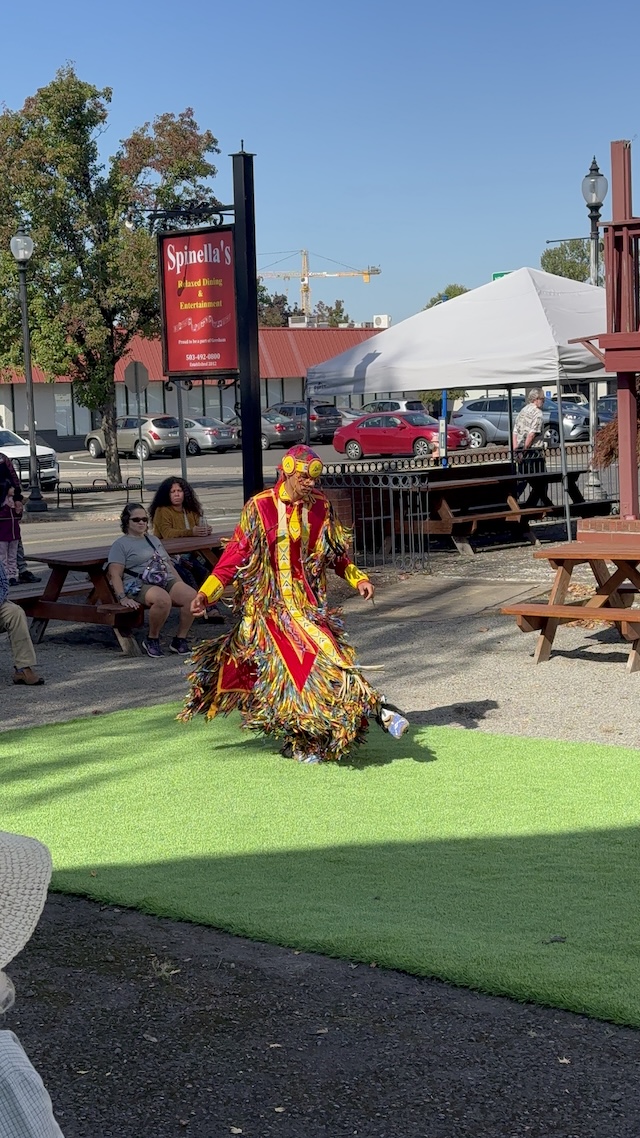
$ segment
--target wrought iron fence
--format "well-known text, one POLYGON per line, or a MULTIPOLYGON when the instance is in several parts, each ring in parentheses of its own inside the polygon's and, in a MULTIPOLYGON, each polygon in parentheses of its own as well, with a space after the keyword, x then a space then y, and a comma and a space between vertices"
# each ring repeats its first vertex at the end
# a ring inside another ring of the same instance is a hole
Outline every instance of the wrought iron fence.
MULTIPOLYGON (((429 565, 434 526, 430 513, 430 493, 447 474, 439 460, 408 457, 404 458, 375 458, 326 464, 323 485, 342 520, 352 529, 356 562, 363 567, 426 569, 429 565)), ((598 496, 589 479, 589 447, 586 442, 566 445, 567 472, 585 500, 584 511, 593 513, 599 496, 606 500, 606 510, 618 500, 617 465, 600 474, 601 490, 598 496)), ((469 471, 469 477, 492 479, 496 473, 517 476, 520 471, 518 461, 509 448, 493 448, 489 450, 456 452, 448 456, 447 467, 453 478, 460 478, 460 467, 469 471)), ((550 476, 546 491, 559 515, 563 507, 563 488, 561 454, 559 448, 540 450, 537 477, 550 476)), ((579 504, 571 508, 574 514, 582 512, 579 504)))

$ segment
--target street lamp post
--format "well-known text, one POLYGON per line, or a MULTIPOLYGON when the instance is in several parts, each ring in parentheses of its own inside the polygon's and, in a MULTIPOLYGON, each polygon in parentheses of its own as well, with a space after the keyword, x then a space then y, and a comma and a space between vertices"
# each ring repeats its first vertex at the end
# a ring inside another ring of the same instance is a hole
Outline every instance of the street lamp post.
POLYGON ((18 266, 20 299, 22 323, 24 363, 29 441, 29 495, 24 507, 27 512, 46 512, 47 506, 40 489, 36 442, 36 432, 34 412, 33 381, 31 364, 30 335, 28 317, 26 276, 27 264, 32 255, 34 247, 33 239, 26 234, 21 226, 10 242, 10 250, 18 266))
MULTIPOLYGON (((594 287, 599 285, 599 222, 602 208, 608 189, 608 179, 600 172, 595 155, 588 172, 582 181, 582 193, 587 206, 590 222, 590 282, 594 287)), ((597 427, 597 382, 592 382, 589 386, 589 441, 591 457, 589 474, 587 484, 590 498, 605 498, 597 472, 593 468, 592 463, 597 427)))

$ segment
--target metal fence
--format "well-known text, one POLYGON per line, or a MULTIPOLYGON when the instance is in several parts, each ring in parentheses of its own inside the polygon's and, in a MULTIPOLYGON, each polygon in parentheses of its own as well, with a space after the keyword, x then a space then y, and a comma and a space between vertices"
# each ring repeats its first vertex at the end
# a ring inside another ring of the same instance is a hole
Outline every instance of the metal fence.
MULTIPOLYGON (((373 458, 355 461, 326 464, 323 485, 343 522, 352 528, 355 560, 363 568, 428 569, 434 539, 429 534, 429 493, 446 474, 440 462, 429 458, 373 458)), ((596 500, 601 497, 607 500, 607 511, 618 499, 617 465, 600 474, 601 490, 599 495, 589 480, 589 447, 586 442, 566 445, 567 474, 578 474, 577 485, 586 500, 585 513, 597 511, 596 500)), ((470 478, 491 477, 498 465, 516 475, 518 471, 518 462, 509 448, 494 448, 489 450, 457 452, 447 458, 447 468, 460 477, 460 468, 467 470, 470 478)), ((541 470, 552 476, 546 489, 559 516, 563 507, 563 487, 560 448, 540 451, 541 470)), ((580 506, 572 506, 572 514, 580 513, 580 506)))

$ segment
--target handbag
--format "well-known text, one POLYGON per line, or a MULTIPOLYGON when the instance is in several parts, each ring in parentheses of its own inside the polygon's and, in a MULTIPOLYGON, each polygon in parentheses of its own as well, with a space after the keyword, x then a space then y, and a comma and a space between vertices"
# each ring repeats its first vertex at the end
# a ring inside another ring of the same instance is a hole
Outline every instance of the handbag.
POLYGON ((144 584, 153 585, 163 588, 167 585, 170 575, 165 561, 161 554, 157 551, 153 544, 145 534, 145 539, 153 550, 153 554, 141 573, 126 568, 125 572, 140 579, 144 584))

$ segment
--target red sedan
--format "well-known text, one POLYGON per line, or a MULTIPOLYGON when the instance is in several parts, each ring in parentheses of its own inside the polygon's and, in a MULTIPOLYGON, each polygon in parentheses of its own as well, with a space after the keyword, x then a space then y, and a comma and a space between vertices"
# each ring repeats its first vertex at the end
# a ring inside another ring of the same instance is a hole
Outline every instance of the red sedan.
MULTIPOLYGON (((333 443, 335 450, 353 460, 372 455, 405 455, 428 456, 438 445, 439 425, 437 420, 423 412, 388 412, 365 415, 339 428, 334 434, 333 443)), ((469 447, 470 440, 467 429, 447 426, 447 450, 469 447)))

